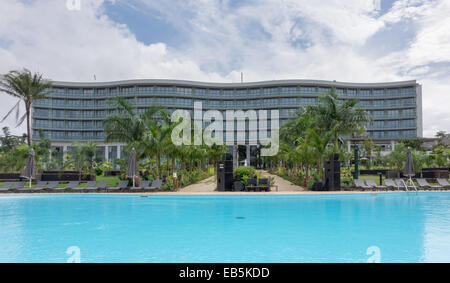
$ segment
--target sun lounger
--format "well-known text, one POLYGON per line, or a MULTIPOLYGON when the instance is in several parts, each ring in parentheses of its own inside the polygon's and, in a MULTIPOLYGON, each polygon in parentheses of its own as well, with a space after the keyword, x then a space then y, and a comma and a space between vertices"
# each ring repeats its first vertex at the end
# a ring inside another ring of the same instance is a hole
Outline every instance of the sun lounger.
POLYGON ((153 180, 152 183, 153 184, 149 187, 145 189, 149 190, 158 190, 162 188, 162 180, 153 180))
POLYGON ((424 189, 443 189, 443 187, 439 185, 431 185, 425 180, 427 179, 417 179, 417 181, 420 187, 424 189))
POLYGON ((36 185, 36 186, 31 188, 27 187, 23 187, 18 189, 18 191, 39 191, 43 190, 45 186, 46 186, 48 182, 46 181, 39 181, 36 185))
POLYGON ((374 187, 366 184, 364 181, 365 180, 360 179, 356 179, 354 180, 356 188, 362 189, 363 190, 374 189, 374 187))
POLYGON ((107 187, 106 190, 109 191, 117 191, 125 189, 128 187, 128 180, 123 180, 119 182, 118 186, 114 187, 107 187))
POLYGON ((11 189, 12 190, 17 190, 23 188, 24 188, 24 187, 26 183, 25 181, 20 181, 16 183, 11 189))
POLYGON ((99 183, 96 188, 96 190, 105 190, 107 189, 108 181, 103 181, 99 182, 99 183))
POLYGON ((79 186, 79 182, 77 181, 70 181, 65 188, 66 189, 74 189, 78 187, 79 186))
POLYGON ((96 186, 97 182, 98 181, 88 181, 84 187, 76 187, 72 188, 73 190, 80 191, 88 191, 97 190, 98 188, 98 186, 96 186))
POLYGON ((394 189, 398 188, 397 184, 393 181, 395 180, 389 179, 385 179, 385 185, 390 189, 394 190, 394 189))
POLYGON ((149 188, 150 184, 150 181, 146 180, 142 181, 141 181, 140 185, 135 187, 130 187, 130 190, 136 191, 140 190, 144 190, 148 188, 149 188))
POLYGON ((0 191, 5 192, 5 191, 9 191, 11 188, 13 184, 13 182, 6 182, 0 187, 0 191))
POLYGON ((47 183, 49 184, 47 185, 46 190, 57 191, 63 191, 67 188, 63 187, 58 187, 59 183, 58 181, 52 181, 47 183))
POLYGON ((367 185, 377 189, 386 190, 388 189, 388 187, 383 185, 377 185, 375 181, 371 179, 369 179, 365 181, 367 185))
POLYGON ((447 189, 450 188, 450 184, 446 179, 442 179, 438 178, 437 180, 438 182, 442 187, 447 189))

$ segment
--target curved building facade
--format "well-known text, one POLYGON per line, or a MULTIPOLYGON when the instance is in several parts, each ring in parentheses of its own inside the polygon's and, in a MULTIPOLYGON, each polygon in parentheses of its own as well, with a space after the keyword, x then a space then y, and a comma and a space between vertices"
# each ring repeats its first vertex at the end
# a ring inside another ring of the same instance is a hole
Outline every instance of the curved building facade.
POLYGON ((108 102, 113 98, 123 97, 143 112, 148 107, 154 105, 164 106, 171 112, 178 109, 194 110, 194 103, 202 102, 203 111, 216 110, 224 112, 228 110, 279 110, 280 126, 294 116, 298 107, 317 104, 320 96, 334 86, 341 99, 355 98, 359 100, 360 107, 368 111, 373 116, 373 122, 367 125, 368 134, 375 143, 387 149, 391 148, 395 141, 400 139, 422 137, 422 87, 415 81, 380 83, 350 83, 308 80, 290 80, 247 83, 209 83, 173 80, 132 80, 118 82, 96 83, 53 82, 53 88, 47 98, 36 102, 33 106, 32 119, 33 139, 37 141, 40 137, 39 132, 52 141, 52 145, 65 150, 74 142, 93 141, 99 145, 107 160, 113 161, 121 156, 122 144, 104 144, 103 120, 114 111, 114 105, 108 102))

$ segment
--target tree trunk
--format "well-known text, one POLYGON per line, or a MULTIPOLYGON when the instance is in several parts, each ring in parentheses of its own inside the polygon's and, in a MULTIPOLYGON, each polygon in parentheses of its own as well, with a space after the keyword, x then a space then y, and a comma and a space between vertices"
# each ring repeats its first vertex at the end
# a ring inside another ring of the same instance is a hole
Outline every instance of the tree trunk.
POLYGON ((31 106, 28 102, 26 105, 27 125, 27 142, 29 147, 31 147, 31 131, 30 110, 31 106))
POLYGON ((158 179, 161 179, 161 168, 160 159, 161 157, 159 153, 157 155, 157 171, 158 179))

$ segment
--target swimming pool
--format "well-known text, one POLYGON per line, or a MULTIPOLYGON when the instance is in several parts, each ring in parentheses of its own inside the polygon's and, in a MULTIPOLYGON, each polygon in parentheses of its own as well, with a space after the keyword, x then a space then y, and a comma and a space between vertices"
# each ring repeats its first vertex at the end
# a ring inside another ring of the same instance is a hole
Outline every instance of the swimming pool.
POLYGON ((143 197, 135 195, 8 195, 0 197, 0 262, 65 262, 69 260, 85 262, 344 262, 364 262, 368 260, 386 262, 450 262, 450 193, 393 193, 381 194, 259 196, 155 196, 143 197))

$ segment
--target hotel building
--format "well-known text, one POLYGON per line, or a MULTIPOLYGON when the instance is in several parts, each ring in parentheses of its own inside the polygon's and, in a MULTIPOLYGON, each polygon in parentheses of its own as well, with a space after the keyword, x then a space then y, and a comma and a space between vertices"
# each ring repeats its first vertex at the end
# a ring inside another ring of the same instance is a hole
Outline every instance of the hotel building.
MULTIPOLYGON (((95 142, 99 147, 99 155, 112 162, 123 155, 124 144, 116 143, 105 143, 105 134, 103 130, 103 122, 107 116, 115 112, 115 105, 109 101, 120 96, 127 100, 141 111, 152 105, 160 105, 166 107, 169 112, 179 109, 194 110, 194 102, 202 102, 203 111, 216 110, 224 112, 228 110, 279 110, 280 127, 295 115, 299 107, 317 104, 320 96, 334 87, 342 100, 353 98, 359 99, 359 106, 369 112, 374 120, 366 126, 368 134, 374 143, 389 151, 400 139, 422 137, 422 86, 415 81, 379 83, 347 83, 331 81, 305 80, 287 80, 246 83, 210 83, 174 80, 132 80, 103 83, 53 82, 53 88, 47 98, 33 103, 32 116, 33 140, 39 140, 41 133, 52 142, 52 146, 61 152, 67 151, 73 142, 95 142)), ((235 160, 241 160, 255 156, 256 141, 248 140, 245 148, 230 147, 230 151, 234 150, 235 160)), ((360 141, 360 138, 349 138, 347 142, 350 151, 351 144, 360 141)), ((246 138, 250 136, 247 129, 246 138)))

